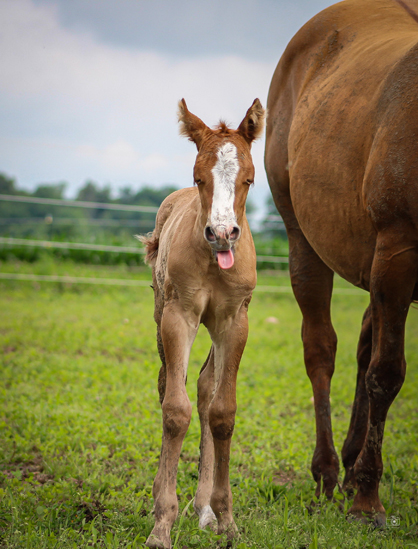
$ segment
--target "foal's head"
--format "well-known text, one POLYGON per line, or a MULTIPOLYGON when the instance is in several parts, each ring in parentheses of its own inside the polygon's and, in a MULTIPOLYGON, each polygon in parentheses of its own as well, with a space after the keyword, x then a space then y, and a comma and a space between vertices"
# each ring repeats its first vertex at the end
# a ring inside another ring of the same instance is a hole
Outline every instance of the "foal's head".
POLYGON ((220 267, 224 269, 230 268, 234 263, 234 246, 240 237, 245 210, 245 203, 249 188, 254 180, 254 168, 250 151, 252 142, 261 135, 264 126, 265 112, 259 100, 256 98, 237 130, 230 129, 222 121, 213 131, 188 110, 186 103, 183 98, 179 103, 179 112, 180 132, 196 144, 198 152, 194 168, 194 181, 198 186, 205 222, 203 234, 204 238, 210 246, 220 267))

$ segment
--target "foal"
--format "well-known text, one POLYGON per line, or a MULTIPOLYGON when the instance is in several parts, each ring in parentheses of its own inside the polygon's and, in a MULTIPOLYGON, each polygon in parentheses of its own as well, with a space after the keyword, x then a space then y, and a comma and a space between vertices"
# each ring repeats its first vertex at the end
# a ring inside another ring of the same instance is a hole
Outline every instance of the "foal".
POLYGON ((222 121, 213 131, 189 111, 183 98, 179 103, 180 133, 196 144, 198 152, 194 168, 195 187, 176 191, 164 200, 158 212, 154 233, 141 239, 146 245, 146 260, 152 267, 155 308, 154 317, 157 324, 157 343, 162 364, 158 382, 163 422, 162 446, 159 467, 153 486, 155 509, 155 525, 146 543, 148 547, 170 549, 170 531, 178 512, 176 477, 182 443, 191 419, 191 404, 185 388, 190 350, 201 322, 208 329, 212 342, 210 352, 201 370, 198 382, 198 409, 201 427, 199 478, 194 507, 199 517, 199 526, 203 528, 217 520, 218 533, 226 533, 231 540, 237 530, 232 515, 232 496, 229 481, 229 460, 236 408, 236 377, 248 334, 247 310, 256 282, 256 259, 254 245, 245 213, 245 204, 248 191, 254 179, 254 168, 250 152, 251 144, 263 131, 265 112, 258 99, 254 101, 237 130, 230 129, 222 121))

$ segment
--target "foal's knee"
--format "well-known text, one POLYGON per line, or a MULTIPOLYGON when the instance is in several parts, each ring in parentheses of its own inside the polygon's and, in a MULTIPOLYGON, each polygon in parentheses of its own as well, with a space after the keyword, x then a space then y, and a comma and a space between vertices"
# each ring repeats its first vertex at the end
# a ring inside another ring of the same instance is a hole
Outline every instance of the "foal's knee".
POLYGON ((187 397, 183 399, 171 400, 165 398, 162 405, 163 421, 163 426, 164 434, 171 438, 175 438, 179 436, 184 437, 190 424, 192 408, 189 400, 187 397))
POLYGON ((236 408, 236 404, 233 405, 229 405, 224 402, 217 401, 213 401, 209 408, 209 423, 212 435, 215 439, 222 440, 227 440, 231 438, 234 430, 236 408))

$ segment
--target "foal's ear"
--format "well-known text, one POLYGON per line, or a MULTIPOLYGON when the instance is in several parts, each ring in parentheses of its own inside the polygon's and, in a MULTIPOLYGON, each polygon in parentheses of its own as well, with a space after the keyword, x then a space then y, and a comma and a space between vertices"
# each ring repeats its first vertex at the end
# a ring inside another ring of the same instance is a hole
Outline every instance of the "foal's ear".
POLYGON ((262 106, 258 98, 254 100, 252 106, 248 110, 237 131, 243 136, 246 141, 250 144, 262 134, 264 127, 266 112, 262 106))
POLYGON ((205 125, 203 121, 188 110, 185 100, 181 99, 178 104, 178 119, 180 126, 180 134, 188 138, 189 140, 194 142, 199 150, 203 138, 206 132, 211 130, 205 125))

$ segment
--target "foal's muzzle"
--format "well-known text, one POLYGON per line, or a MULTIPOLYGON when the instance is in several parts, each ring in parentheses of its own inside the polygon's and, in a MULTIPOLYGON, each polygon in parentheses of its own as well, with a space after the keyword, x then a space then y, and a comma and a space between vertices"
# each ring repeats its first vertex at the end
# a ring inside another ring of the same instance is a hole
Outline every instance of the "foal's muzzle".
POLYGON ((229 227, 221 226, 215 226, 206 225, 204 232, 204 236, 206 240, 211 246, 214 251, 222 251, 231 249, 231 248, 240 237, 241 231, 238 225, 230 225, 229 227))

